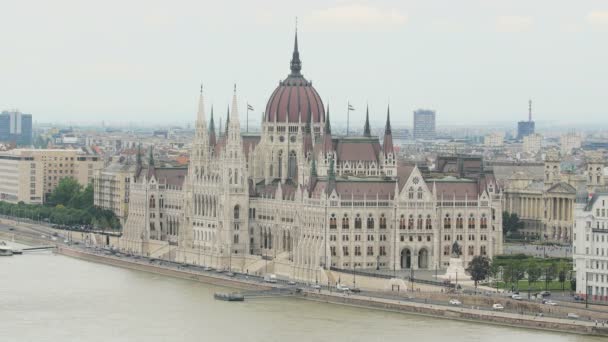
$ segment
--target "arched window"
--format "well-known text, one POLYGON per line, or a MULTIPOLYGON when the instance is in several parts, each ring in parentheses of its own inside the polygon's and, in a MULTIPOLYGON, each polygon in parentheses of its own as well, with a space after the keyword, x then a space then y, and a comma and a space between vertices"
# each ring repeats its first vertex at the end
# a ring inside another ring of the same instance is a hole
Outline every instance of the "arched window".
POLYGON ((414 199, 414 188, 412 187, 410 187, 408 191, 408 199, 414 199))
POLYGON ((446 214, 444 220, 444 228, 448 228, 447 229, 451 228, 451 219, 449 215, 450 214, 446 214))
POLYGON ((408 222, 408 229, 410 230, 414 228, 414 220, 413 215, 409 215, 408 222))
POLYGON ((330 221, 330 229, 336 229, 337 227, 337 221, 335 215, 336 214, 331 214, 330 221))
POLYGON ((373 214, 369 214, 369 217, 367 219, 367 228, 369 229, 373 229, 374 227, 374 219, 372 215, 373 214))
POLYGON ((355 229, 361 229, 362 227, 362 221, 360 215, 361 214, 356 214, 355 221, 355 229))
POLYGON ((344 217, 342 219, 342 229, 349 229, 349 219, 347 215, 348 214, 344 214, 344 217))
POLYGON ((292 150, 289 154, 288 165, 288 178, 295 179, 297 176, 297 161, 296 152, 292 150))
POLYGON ((282 154, 283 154, 282 150, 280 150, 278 156, 278 178, 282 178, 282 154))
POLYGON ((418 200, 422 200, 423 196, 423 191, 422 187, 419 187, 417 191, 417 198, 418 200))
POLYGON ((422 215, 418 215, 417 224, 417 229, 421 230, 423 227, 423 220, 422 215))
POLYGON ((427 229, 432 229, 432 223, 431 216, 429 215, 427 215, 425 227, 427 229))
POLYGON ((382 229, 386 229, 386 219, 384 215, 385 214, 381 214, 379 221, 379 228, 382 229))
POLYGON ((401 215, 399 223, 399 229, 404 230, 406 227, 406 221, 404 215, 401 215))
POLYGON ((460 213, 457 215, 456 224, 456 228, 461 229, 463 228, 463 218, 461 214, 460 213))
POLYGON ((238 205, 237 204, 234 208, 234 219, 239 219, 240 215, 240 206, 238 205))
POLYGON ((468 255, 470 256, 474 255, 474 246, 468 246, 468 255))
POLYGON ((475 219, 473 214, 470 214, 470 215, 468 219, 468 228, 470 229, 474 229, 475 227, 475 219))
POLYGON ((153 194, 151 197, 150 195, 149 204, 149 208, 153 209, 154 208, 156 207, 155 198, 153 194))
POLYGON ((485 214, 482 214, 482 216, 480 220, 480 228, 484 229, 487 228, 487 218, 485 214))

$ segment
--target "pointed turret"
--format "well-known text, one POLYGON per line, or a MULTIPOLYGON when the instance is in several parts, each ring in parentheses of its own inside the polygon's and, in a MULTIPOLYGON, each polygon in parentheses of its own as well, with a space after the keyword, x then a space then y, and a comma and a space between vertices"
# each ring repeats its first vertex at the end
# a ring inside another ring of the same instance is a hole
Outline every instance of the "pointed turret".
POLYGON ((327 109, 327 113, 325 122, 324 133, 327 134, 331 134, 330 114, 329 109, 329 105, 328 103, 327 109))
POLYGON ((227 116, 225 126, 225 131, 224 136, 226 136, 228 132, 228 129, 230 121, 230 108, 231 107, 227 106, 227 116))
POLYGON ((206 119, 204 107, 204 106, 203 85, 201 83, 200 90, 197 117, 197 126, 204 127, 206 124, 206 119))
POLYGON ((336 187, 336 177, 334 167, 334 160, 333 156, 330 160, 330 163, 328 173, 328 178, 326 190, 326 194, 331 194, 336 187))
POLYGON ((367 137, 371 137, 371 130, 369 122, 369 106, 367 106, 366 111, 366 119, 364 129, 364 136, 367 137))
POLYGON ((151 144, 149 151, 148 165, 150 166, 154 166, 154 160, 153 151, 153 147, 151 144))
POLYGON ((385 156, 394 153, 394 148, 393 143, 391 126, 390 121, 390 105, 387 109, 387 117, 386 121, 385 132, 383 142, 383 148, 385 156))
POLYGON ((326 153, 333 150, 333 145, 331 133, 330 115, 329 110, 329 106, 328 104, 327 111, 323 140, 323 149, 326 153))
POLYGON ((216 136, 215 129, 214 118, 213 105, 211 108, 211 117, 209 127, 209 146, 212 148, 214 148, 216 144, 216 136))

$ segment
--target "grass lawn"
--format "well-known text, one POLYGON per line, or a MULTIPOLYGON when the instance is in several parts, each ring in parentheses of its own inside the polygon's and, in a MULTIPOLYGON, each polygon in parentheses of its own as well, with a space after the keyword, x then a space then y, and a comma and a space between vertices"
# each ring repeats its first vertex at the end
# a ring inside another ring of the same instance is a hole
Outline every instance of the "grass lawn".
MULTIPOLYGON (((547 290, 552 291, 562 291, 562 284, 558 281, 552 281, 548 283, 547 290)), ((537 291, 541 291, 545 290, 545 281, 539 281, 531 284, 531 292, 537 291)), ((519 286, 515 286, 516 290, 517 288, 521 291, 527 291, 529 286, 528 280, 519 280, 519 286)), ((564 284, 564 291, 570 291, 570 281, 565 281, 564 284)), ((505 282, 498 282, 499 289, 505 289, 505 282)), ((506 289, 511 290, 511 285, 509 282, 506 286, 506 289)))

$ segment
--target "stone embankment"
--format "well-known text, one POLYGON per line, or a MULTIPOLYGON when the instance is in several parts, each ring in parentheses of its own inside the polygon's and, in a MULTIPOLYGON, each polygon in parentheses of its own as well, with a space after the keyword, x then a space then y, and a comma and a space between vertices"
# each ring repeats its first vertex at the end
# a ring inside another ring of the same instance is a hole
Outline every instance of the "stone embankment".
POLYGON ((423 315, 436 318, 441 318, 499 325, 552 331, 557 332, 573 333, 600 336, 608 336, 608 326, 603 327, 592 322, 544 317, 527 316, 504 312, 497 312, 478 310, 461 307, 449 307, 437 305, 417 303, 390 299, 357 295, 348 295, 322 291, 318 292, 306 292, 305 297, 309 299, 329 303, 359 307, 423 315))
POLYGON ((95 254, 59 245, 57 249, 57 253, 64 255, 81 259, 134 270, 152 273, 183 279, 191 280, 213 285, 229 287, 244 290, 263 290, 270 289, 270 287, 253 281, 248 281, 240 279, 234 279, 226 276, 207 274, 202 274, 199 272, 190 271, 186 268, 180 269, 176 269, 172 267, 163 267, 162 265, 152 264, 145 262, 138 262, 114 256, 95 254))

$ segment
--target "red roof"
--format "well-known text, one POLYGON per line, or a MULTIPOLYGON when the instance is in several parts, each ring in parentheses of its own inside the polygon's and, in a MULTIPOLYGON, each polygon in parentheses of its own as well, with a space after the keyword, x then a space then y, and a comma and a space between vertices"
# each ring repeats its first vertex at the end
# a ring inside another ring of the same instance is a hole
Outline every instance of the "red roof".
POLYGON ((322 123, 325 119, 325 114, 322 100, 317 92, 308 81, 301 76, 296 76, 290 75, 288 78, 281 82, 272 94, 267 104, 265 114, 265 120, 268 122, 274 122, 276 117, 277 122, 296 122, 307 123, 309 112, 312 112, 313 123, 322 123))

